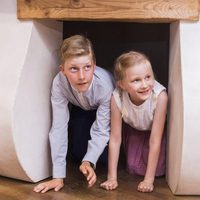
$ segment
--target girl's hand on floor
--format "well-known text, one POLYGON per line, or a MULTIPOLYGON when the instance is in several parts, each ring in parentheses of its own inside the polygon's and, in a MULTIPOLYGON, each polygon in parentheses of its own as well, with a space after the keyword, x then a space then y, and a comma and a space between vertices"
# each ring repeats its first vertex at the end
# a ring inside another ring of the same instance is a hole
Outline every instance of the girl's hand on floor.
POLYGON ((138 186, 137 190, 141 192, 152 192, 154 188, 154 186, 152 182, 150 182, 143 180, 145 181, 140 182, 138 186))
POLYGON ((108 180, 100 184, 100 188, 101 187, 107 190, 113 190, 117 188, 118 187, 118 183, 117 180, 108 180))

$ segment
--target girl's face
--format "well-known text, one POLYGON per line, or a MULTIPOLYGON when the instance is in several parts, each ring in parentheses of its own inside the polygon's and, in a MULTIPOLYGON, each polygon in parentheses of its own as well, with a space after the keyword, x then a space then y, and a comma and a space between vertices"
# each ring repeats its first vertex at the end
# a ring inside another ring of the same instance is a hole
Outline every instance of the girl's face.
POLYGON ((125 74, 126 74, 125 78, 123 80, 119 81, 119 85, 123 90, 127 91, 133 104, 138 105, 140 105, 146 100, 150 97, 153 87, 154 81, 154 77, 153 72, 151 67, 144 64, 140 64, 136 65, 127 69, 125 74))
POLYGON ((92 59, 91 55, 85 55, 83 56, 76 57, 66 60, 64 64, 65 65, 61 65, 61 70, 63 73, 67 78, 72 87, 76 89, 79 92, 83 92, 87 91, 92 81, 95 68, 95 64, 92 59))

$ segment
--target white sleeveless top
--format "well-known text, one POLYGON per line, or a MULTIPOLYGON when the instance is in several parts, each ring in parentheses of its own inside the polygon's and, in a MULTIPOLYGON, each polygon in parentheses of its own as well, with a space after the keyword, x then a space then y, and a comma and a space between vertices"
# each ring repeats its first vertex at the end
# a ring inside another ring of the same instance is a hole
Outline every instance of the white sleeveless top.
POLYGON ((162 85, 156 81, 155 80, 152 92, 149 98, 142 104, 138 106, 132 103, 127 92, 121 90, 117 88, 114 90, 113 95, 116 103, 122 115, 123 120, 132 127, 138 130, 151 130, 153 119, 154 114, 157 102, 157 98, 160 93, 164 90, 166 90, 166 88, 162 85))

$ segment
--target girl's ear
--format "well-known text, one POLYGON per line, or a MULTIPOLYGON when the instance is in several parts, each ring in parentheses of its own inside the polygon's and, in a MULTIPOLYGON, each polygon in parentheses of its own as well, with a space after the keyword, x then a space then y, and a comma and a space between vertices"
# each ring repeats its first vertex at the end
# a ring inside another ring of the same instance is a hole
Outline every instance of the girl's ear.
POLYGON ((94 71, 96 68, 96 62, 94 62, 93 67, 94 65, 94 71))
POLYGON ((121 90, 125 90, 124 89, 123 81, 122 80, 118 80, 116 83, 117 87, 121 89, 121 90))

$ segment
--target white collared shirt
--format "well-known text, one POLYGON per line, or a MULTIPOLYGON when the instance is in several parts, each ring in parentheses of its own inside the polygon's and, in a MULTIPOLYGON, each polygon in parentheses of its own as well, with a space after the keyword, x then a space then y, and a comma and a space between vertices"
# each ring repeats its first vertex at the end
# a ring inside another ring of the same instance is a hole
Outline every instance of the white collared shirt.
POLYGON ((50 133, 50 139, 51 151, 53 166, 53 178, 64 178, 66 175, 66 157, 68 146, 68 129, 69 113, 68 104, 69 102, 85 110, 93 110, 97 109, 96 115, 96 119, 93 124, 90 131, 91 138, 88 142, 88 149, 86 154, 83 159, 89 161, 95 165, 99 157, 103 151, 109 139, 110 129, 110 100, 112 93, 114 89, 114 80, 111 74, 107 71, 99 67, 96 67, 91 85, 87 91, 80 93, 71 87, 67 79, 62 72, 58 73, 53 82, 51 99, 53 112, 53 118, 52 127, 50 133))

